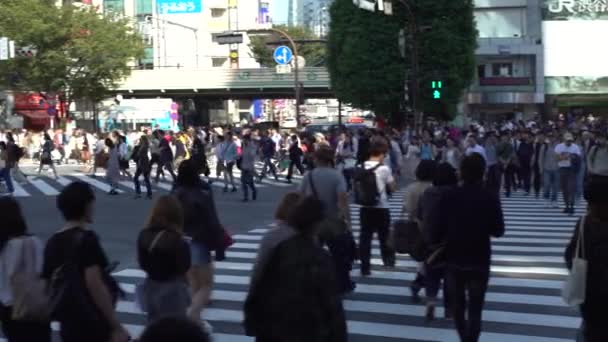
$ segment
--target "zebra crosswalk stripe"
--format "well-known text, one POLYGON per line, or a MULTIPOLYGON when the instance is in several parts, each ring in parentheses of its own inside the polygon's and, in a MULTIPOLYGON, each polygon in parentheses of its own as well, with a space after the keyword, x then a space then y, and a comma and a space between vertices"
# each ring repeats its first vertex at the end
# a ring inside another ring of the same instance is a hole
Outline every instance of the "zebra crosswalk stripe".
MULTIPOLYGON (((503 198, 504 213, 507 223, 507 233, 505 238, 493 240, 493 260, 483 319, 485 324, 480 342, 564 342, 573 340, 581 321, 577 310, 566 306, 560 298, 560 291, 566 271, 562 257, 563 251, 577 219, 563 215, 558 209, 542 209, 542 203, 535 198, 516 198, 518 205, 537 211, 554 220, 539 221, 531 219, 527 214, 508 206, 515 201, 503 198), (546 236, 544 228, 559 229, 546 236), (509 222, 521 223, 516 231, 509 222), (539 222, 550 222, 549 226, 539 226, 539 222)), ((372 244, 372 275, 361 279, 356 266, 351 275, 358 284, 355 292, 344 297, 344 306, 347 316, 348 331, 353 340, 376 342, 411 340, 453 342, 460 341, 451 323, 441 320, 429 323, 424 320, 424 305, 411 303, 408 285, 416 276, 416 263, 407 256, 398 256, 396 269, 383 269, 377 242, 372 244)), ((233 236, 236 242, 227 252, 227 261, 215 263, 216 274, 213 295, 213 304, 203 312, 203 317, 214 326, 214 341, 229 342, 253 342, 253 339, 242 335, 242 306, 247 294, 250 273, 263 235, 268 228, 257 228, 246 233, 233 236)), ((118 303, 119 319, 144 315, 132 301, 136 285, 144 280, 146 273, 137 269, 124 269, 114 274, 128 295, 127 299, 118 303)), ((394 220, 399 217, 404 196, 399 192, 391 200, 389 207, 394 220)), ((359 233, 358 206, 351 206, 355 235, 359 233)), ((126 328, 136 337, 143 330, 143 326, 129 324, 126 328)), ((438 308, 437 315, 443 317, 443 308, 438 308)))

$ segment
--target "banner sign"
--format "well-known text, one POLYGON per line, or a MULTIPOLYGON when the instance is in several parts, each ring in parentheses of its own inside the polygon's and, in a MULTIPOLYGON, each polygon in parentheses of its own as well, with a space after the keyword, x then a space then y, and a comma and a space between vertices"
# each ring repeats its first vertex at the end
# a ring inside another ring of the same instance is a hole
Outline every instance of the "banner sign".
POLYGON ((201 13, 203 9, 202 0, 156 0, 157 13, 165 15, 168 14, 184 14, 201 13))

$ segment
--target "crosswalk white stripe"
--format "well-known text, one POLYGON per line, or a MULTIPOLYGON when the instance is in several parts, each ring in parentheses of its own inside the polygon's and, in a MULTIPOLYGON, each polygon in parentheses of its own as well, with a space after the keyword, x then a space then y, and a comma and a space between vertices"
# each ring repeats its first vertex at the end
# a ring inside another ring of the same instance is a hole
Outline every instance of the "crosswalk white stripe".
MULTIPOLYGON (((354 321, 347 321, 349 333, 367 336, 377 336, 398 338, 431 340, 452 341, 457 341, 454 330, 426 327, 419 327, 381 323, 374 323, 354 321), (364 327, 368 329, 359 329, 364 327)), ((519 324, 525 323, 539 326, 562 327, 576 327, 580 325, 580 320, 571 317, 528 314, 507 313, 492 311, 484 311, 484 320, 492 322, 519 324)), ((358 311, 376 313, 402 314, 408 311, 408 315, 415 314, 422 310, 422 306, 415 308, 413 306, 345 300, 344 304, 346 311, 358 311), (402 311, 409 309, 415 310, 402 311)), ((201 317, 212 322, 222 322, 241 323, 244 317, 242 311, 213 308, 207 308, 201 317)), ((483 332, 481 341, 539 341, 530 339, 533 336, 525 336, 510 334, 487 333, 483 332)), ((214 291, 212 298, 216 300, 225 300, 242 301, 246 293, 231 293, 227 291, 214 291)), ((122 313, 141 314, 140 310, 131 302, 119 301, 117 305, 117 311, 122 313)), ((551 339, 551 341, 565 341, 562 339, 551 339)))
POLYGON ((32 179, 28 181, 31 184, 39 190, 44 194, 48 196, 55 196, 59 194, 59 191, 49 185, 43 181, 39 179, 32 179))
POLYGON ((30 197, 31 195, 17 182, 13 181, 13 185, 14 191, 13 196, 16 197, 30 197))
MULTIPOLYGON (((95 187, 105 192, 109 192, 112 189, 111 186, 103 182, 102 182, 90 177, 82 175, 77 175, 73 177, 75 177, 82 181, 87 183, 94 187, 95 187)), ((119 189, 116 190, 120 193, 124 192, 123 191, 119 189)))
POLYGON ((66 186, 72 183, 72 181, 62 176, 60 176, 57 178, 57 182, 63 186, 66 186))

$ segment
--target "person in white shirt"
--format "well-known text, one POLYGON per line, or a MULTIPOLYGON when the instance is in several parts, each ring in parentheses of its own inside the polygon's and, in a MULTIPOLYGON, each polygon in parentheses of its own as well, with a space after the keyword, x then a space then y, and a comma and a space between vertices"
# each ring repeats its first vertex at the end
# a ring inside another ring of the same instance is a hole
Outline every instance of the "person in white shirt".
POLYGON ((487 158, 485 150, 486 149, 477 143, 477 139, 474 135, 470 135, 467 139, 467 147, 465 151, 465 156, 469 156, 474 153, 477 153, 481 155, 487 163, 487 158))
POLYGON ((370 154, 370 158, 363 165, 366 170, 374 170, 379 198, 378 203, 374 206, 361 206, 360 213, 361 231, 359 237, 359 241, 361 268, 361 276, 367 276, 371 274, 370 259, 371 243, 374 232, 377 232, 380 245, 381 254, 384 265, 391 267, 395 265, 395 253, 388 245, 391 217, 388 205, 388 193, 395 191, 397 186, 390 167, 386 165, 382 164, 389 151, 389 145, 385 138, 377 138, 372 140, 369 148, 370 154))
POLYGON ((581 165, 582 152, 579 146, 573 143, 574 139, 573 135, 570 133, 564 133, 564 142, 557 145, 554 151, 558 161, 561 188, 563 192, 565 207, 563 212, 574 216, 574 203, 576 188, 576 177, 581 165))
POLYGON ((0 319, 4 336, 9 341, 34 341, 51 342, 51 331, 49 322, 43 322, 15 320, 13 316, 13 305, 18 294, 14 292, 16 283, 13 283, 15 279, 26 279, 15 275, 27 273, 37 275, 41 274, 43 259, 43 244, 39 239, 28 234, 24 217, 19 203, 13 197, 2 197, 0 201, 0 211, 3 215, 2 223, 4 228, 0 231, 0 276, 0 301, 2 308, 0 319))

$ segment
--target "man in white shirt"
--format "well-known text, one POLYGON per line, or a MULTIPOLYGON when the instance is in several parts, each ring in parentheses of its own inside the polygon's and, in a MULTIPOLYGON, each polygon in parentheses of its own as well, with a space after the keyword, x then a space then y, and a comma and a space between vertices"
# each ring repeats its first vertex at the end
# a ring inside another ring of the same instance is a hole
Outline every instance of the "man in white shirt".
POLYGON ((468 156, 474 153, 477 153, 481 155, 487 163, 487 158, 485 150, 486 149, 477 143, 477 139, 474 135, 470 135, 467 139, 467 147, 464 155, 468 156))
POLYGON ((564 212, 574 216, 574 200, 576 189, 576 177, 581 165, 581 159, 582 155, 580 147, 572 142, 575 140, 571 133, 564 133, 564 142, 557 145, 554 150, 558 163, 561 187, 564 197, 565 207, 564 212))
POLYGON ((396 183, 390 167, 382 164, 390 148, 385 138, 376 138, 371 141, 369 150, 370 156, 368 160, 364 162, 364 166, 365 170, 373 170, 376 176, 376 181, 379 198, 377 204, 373 206, 361 206, 360 213, 361 231, 359 237, 359 241, 361 268, 361 275, 366 276, 370 275, 370 259, 371 243, 374 233, 377 232, 380 245, 381 254, 384 265, 391 267, 395 265, 395 253, 388 245, 388 238, 390 229, 391 217, 388 205, 388 193, 396 191, 396 183))

